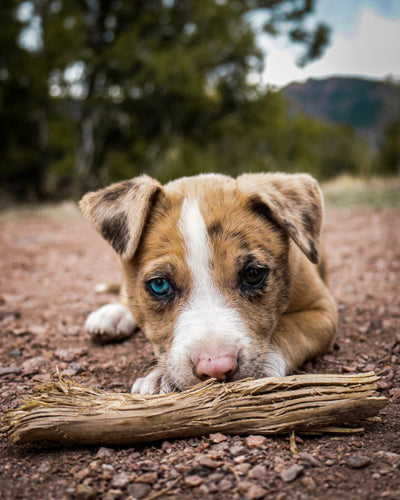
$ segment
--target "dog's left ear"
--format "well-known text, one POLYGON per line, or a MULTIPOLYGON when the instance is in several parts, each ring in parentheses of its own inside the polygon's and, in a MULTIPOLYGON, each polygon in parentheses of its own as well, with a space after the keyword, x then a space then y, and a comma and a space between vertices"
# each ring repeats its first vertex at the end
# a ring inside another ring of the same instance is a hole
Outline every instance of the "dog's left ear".
POLYGON ((110 243, 123 260, 128 260, 132 258, 138 246, 150 209, 162 187, 157 181, 143 174, 143 176, 113 184, 101 190, 86 194, 79 203, 80 208, 96 230, 110 243))
POLYGON ((323 212, 323 204, 321 191, 317 183, 310 175, 302 174, 260 173, 262 174, 245 174, 238 177, 237 181, 239 189, 250 196, 251 204, 255 210, 271 219, 286 231, 312 263, 319 263, 319 241, 323 212))

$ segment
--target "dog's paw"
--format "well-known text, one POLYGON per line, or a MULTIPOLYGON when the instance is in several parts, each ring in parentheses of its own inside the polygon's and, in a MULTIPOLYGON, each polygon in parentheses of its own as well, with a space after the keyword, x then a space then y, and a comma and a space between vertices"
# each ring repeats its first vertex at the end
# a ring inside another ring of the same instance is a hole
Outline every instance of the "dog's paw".
POLYGON ((287 375, 290 371, 288 364, 279 348, 275 346, 271 346, 266 356, 264 374, 267 377, 283 377, 287 375))
POLYGON ((131 391, 133 393, 137 393, 146 395, 163 394, 167 394, 174 391, 174 387, 169 383, 165 380, 164 371, 160 368, 156 367, 145 377, 139 378, 133 383, 131 391))
POLYGON ((113 304, 108 304, 95 311, 88 316, 85 323, 85 329, 90 333, 93 340, 100 343, 115 342, 121 341, 129 338, 137 327, 134 317, 127 307, 118 303, 111 303, 113 304))

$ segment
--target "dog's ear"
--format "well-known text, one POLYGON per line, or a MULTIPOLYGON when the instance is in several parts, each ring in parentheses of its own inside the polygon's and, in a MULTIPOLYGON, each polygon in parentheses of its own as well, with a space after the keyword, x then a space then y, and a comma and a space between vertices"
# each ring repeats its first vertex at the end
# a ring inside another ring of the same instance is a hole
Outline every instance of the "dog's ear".
POLYGON ((319 263, 319 241, 323 212, 323 204, 321 191, 316 181, 310 176, 306 174, 284 174, 262 173, 260 174, 245 174, 238 177, 237 181, 239 189, 249 195, 252 206, 256 211, 271 219, 286 231, 312 263, 319 263))
POLYGON ((128 260, 132 258, 138 246, 143 229, 150 209, 162 187, 157 181, 147 176, 143 176, 113 184, 101 190, 86 194, 79 203, 80 208, 96 230, 110 243, 123 260, 128 260))

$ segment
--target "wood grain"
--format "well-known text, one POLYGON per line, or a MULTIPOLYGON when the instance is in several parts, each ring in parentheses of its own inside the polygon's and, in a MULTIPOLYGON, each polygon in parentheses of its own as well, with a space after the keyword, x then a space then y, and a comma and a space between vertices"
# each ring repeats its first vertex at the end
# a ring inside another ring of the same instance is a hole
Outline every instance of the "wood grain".
POLYGON ((372 372, 353 375, 308 374, 276 378, 251 379, 223 384, 210 380, 183 392, 159 396, 147 396, 123 393, 112 393, 82 386, 76 382, 60 377, 59 382, 46 384, 36 387, 32 396, 25 400, 20 408, 4 412, 2 429, 13 443, 21 443, 37 441, 53 441, 65 443, 100 444, 129 444, 166 439, 199 436, 217 432, 229 434, 268 434, 286 433, 292 430, 311 433, 318 432, 340 432, 340 425, 354 424, 359 427, 362 420, 376 415, 387 403, 387 399, 376 395, 376 382, 379 378, 372 372))

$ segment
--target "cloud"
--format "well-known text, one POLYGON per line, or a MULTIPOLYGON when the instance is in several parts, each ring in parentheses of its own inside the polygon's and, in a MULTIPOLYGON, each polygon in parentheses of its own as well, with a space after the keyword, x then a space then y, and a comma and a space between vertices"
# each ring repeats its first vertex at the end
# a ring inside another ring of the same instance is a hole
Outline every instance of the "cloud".
POLYGON ((340 26, 333 26, 333 36, 332 43, 321 59, 301 69, 295 66, 295 54, 288 48, 275 44, 273 40, 264 41, 263 45, 267 52, 267 59, 266 70, 262 78, 263 83, 281 86, 291 81, 302 81, 311 77, 325 77, 331 75, 355 75, 373 78, 384 78, 390 75, 400 78, 400 59, 399 55, 400 39, 400 25, 399 20, 389 20, 368 7, 361 11, 358 22, 352 31, 340 30, 340 26))

